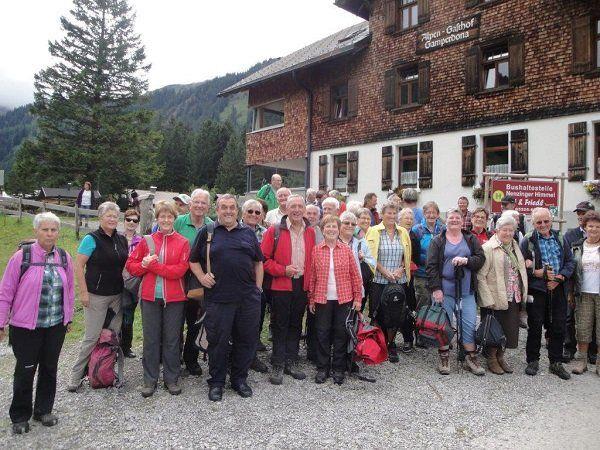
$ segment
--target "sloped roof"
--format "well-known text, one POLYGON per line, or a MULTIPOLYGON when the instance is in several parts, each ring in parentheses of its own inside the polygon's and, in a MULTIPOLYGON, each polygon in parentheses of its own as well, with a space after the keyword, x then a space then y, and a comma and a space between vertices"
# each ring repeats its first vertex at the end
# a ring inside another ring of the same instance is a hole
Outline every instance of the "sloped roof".
POLYGON ((265 81, 301 68, 306 68, 349 53, 364 47, 370 38, 369 23, 365 21, 342 30, 332 35, 299 50, 287 56, 283 57, 243 79, 237 83, 220 92, 219 96, 229 95, 249 88, 265 81))
POLYGON ((368 0, 335 0, 334 3, 337 6, 362 18, 368 21, 371 11, 371 2, 368 0))
POLYGON ((59 198, 57 197, 66 198, 77 198, 80 188, 76 188, 74 187, 70 189, 68 188, 62 188, 42 187, 41 190, 45 198, 59 198))

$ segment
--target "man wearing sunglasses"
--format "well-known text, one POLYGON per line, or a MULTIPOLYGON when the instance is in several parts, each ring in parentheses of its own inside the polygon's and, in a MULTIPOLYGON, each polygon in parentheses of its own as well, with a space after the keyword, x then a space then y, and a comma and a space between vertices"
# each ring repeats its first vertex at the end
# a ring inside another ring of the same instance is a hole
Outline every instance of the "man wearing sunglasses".
POLYGON ((546 208, 535 208, 531 214, 534 230, 526 234, 520 245, 527 266, 529 293, 533 298, 533 302, 527 304, 528 324, 528 332, 526 348, 527 366, 525 373, 532 376, 538 374, 542 332, 542 325, 546 328, 549 336, 548 349, 548 355, 550 362, 550 372, 565 380, 570 379, 570 375, 562 365, 563 347, 566 331, 567 299, 567 282, 571 277, 575 267, 570 246, 564 240, 560 233, 552 229, 552 217, 550 211, 546 208))

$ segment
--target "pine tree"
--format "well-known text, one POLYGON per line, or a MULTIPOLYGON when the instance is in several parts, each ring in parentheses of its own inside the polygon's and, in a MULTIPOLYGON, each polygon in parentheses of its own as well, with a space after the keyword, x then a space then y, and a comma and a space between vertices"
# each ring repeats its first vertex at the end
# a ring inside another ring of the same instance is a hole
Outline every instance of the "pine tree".
POLYGON ((246 179, 245 160, 246 154, 245 149, 245 145, 241 137, 234 134, 229 141, 222 157, 219 163, 215 184, 215 188, 220 192, 232 192, 238 194, 243 194, 246 189, 246 179))
POLYGON ((172 118, 162 130, 164 138, 161 148, 161 161, 164 165, 164 174, 159 184, 159 188, 170 191, 179 192, 184 192, 190 189, 190 159, 192 135, 191 131, 181 122, 172 118))
POLYGON ((192 181, 197 186, 207 186, 211 188, 215 185, 216 170, 222 157, 226 147, 234 132, 232 126, 228 122, 224 124, 211 120, 203 122, 196 136, 192 149, 193 161, 192 181))
POLYGON ((60 185, 69 181, 79 183, 88 178, 103 195, 122 192, 125 187, 154 184, 161 173, 156 150, 161 136, 150 129, 152 111, 131 107, 138 102, 147 88, 145 74, 151 66, 145 63, 145 52, 139 36, 134 31, 134 15, 126 0, 75 0, 69 17, 61 17, 61 25, 65 35, 61 40, 49 43, 49 52, 58 62, 35 75, 35 101, 31 111, 37 116, 39 131, 37 141, 21 148, 16 158, 17 169, 34 156, 39 157, 36 165, 30 168, 30 176, 37 184, 60 185))

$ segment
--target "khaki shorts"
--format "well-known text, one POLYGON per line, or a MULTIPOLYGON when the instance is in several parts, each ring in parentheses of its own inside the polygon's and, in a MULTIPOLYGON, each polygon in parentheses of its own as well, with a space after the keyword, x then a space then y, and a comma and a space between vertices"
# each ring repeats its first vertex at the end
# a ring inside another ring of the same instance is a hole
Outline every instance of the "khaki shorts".
MULTIPOLYGON (((594 326, 595 324, 597 328, 600 321, 600 294, 594 294, 582 293, 580 298, 576 302, 575 318, 576 320, 576 338, 578 342, 586 344, 591 342, 594 326)), ((600 330, 597 330, 596 337, 596 342, 600 347, 600 330)))

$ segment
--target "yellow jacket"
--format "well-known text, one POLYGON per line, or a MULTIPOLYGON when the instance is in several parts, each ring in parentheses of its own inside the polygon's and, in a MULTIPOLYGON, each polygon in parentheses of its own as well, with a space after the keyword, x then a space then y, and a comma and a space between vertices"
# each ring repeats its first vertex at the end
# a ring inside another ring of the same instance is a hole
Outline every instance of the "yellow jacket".
MULTIPOLYGON (((365 238, 370 251, 375 260, 376 264, 378 260, 378 253, 381 233, 385 231, 385 225, 382 223, 371 227, 367 231, 365 238)), ((410 282, 411 273, 410 269, 411 263, 411 245, 410 236, 407 230, 396 224, 396 229, 401 239, 402 244, 404 248, 404 266, 407 279, 410 282)))

